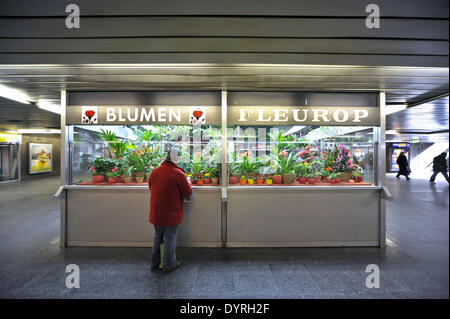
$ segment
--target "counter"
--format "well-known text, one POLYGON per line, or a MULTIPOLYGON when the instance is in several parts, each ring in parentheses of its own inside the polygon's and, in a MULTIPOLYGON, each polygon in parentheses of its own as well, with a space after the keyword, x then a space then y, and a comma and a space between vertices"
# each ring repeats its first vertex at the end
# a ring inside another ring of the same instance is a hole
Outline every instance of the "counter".
MULTIPOLYGON (((101 186, 69 185, 65 187, 65 214, 62 218, 65 222, 66 246, 123 246, 136 247, 143 246, 148 247, 152 246, 154 231, 153 225, 149 224, 149 205, 150 193, 147 186, 101 186)), ((178 246, 200 247, 218 247, 222 246, 221 233, 221 188, 214 186, 194 187, 194 195, 191 202, 185 204, 184 220, 179 230, 178 246)))

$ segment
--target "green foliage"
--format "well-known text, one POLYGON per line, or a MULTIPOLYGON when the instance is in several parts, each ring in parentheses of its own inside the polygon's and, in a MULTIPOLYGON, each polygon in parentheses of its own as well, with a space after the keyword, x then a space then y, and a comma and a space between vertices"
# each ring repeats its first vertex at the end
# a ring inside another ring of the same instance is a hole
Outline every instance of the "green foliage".
POLYGON ((102 157, 96 157, 92 162, 90 170, 93 174, 94 175, 99 176, 104 175, 113 168, 115 167, 115 163, 114 161, 110 159, 106 159, 102 157))
POLYGON ((296 164, 297 164, 296 160, 298 157, 298 153, 296 154, 292 153, 292 152, 288 153, 284 151, 282 151, 278 156, 277 162, 279 167, 282 174, 288 174, 293 173, 295 172, 296 164))

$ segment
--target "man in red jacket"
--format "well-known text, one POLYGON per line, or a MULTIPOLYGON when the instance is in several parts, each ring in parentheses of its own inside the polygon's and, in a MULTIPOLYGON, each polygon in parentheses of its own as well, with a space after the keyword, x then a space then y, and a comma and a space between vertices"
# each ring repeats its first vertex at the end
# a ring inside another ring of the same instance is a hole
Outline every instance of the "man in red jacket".
POLYGON ((150 223, 154 224, 155 232, 152 253, 152 271, 158 270, 161 257, 160 246, 164 242, 164 249, 163 272, 170 272, 181 266, 181 262, 175 259, 175 252, 176 246, 178 225, 182 223, 184 214, 184 199, 192 196, 192 188, 183 170, 177 165, 179 154, 177 149, 172 148, 168 153, 164 162, 158 167, 154 169, 149 179, 149 188, 151 193, 150 204, 150 223))

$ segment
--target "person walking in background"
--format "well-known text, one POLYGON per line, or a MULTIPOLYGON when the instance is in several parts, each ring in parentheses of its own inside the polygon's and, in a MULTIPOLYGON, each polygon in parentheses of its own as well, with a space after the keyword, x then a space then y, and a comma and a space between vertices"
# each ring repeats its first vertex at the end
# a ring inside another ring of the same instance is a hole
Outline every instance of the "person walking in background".
POLYGON ((400 179, 400 175, 401 175, 405 176, 407 180, 410 180, 409 176, 410 172, 408 161, 404 153, 405 152, 401 152, 398 157, 396 161, 399 167, 399 170, 396 176, 396 178, 400 179))
POLYGON ((179 156, 178 149, 172 148, 168 153, 166 158, 163 163, 152 171, 149 180, 149 188, 151 193, 150 204, 150 212, 149 221, 154 225, 155 231, 152 252, 152 263, 151 270, 155 271, 159 269, 161 258, 161 252, 160 247, 163 242, 164 244, 163 271, 170 272, 181 266, 181 262, 175 259, 175 255, 178 225, 182 223, 184 215, 184 199, 189 198, 192 194, 192 189, 183 170, 177 166, 179 156))
POLYGON ((431 183, 435 183, 435 179, 438 174, 441 173, 443 174, 447 182, 449 182, 449 177, 447 173, 447 167, 446 155, 448 155, 444 152, 434 158, 433 161, 433 173, 429 181, 431 183))

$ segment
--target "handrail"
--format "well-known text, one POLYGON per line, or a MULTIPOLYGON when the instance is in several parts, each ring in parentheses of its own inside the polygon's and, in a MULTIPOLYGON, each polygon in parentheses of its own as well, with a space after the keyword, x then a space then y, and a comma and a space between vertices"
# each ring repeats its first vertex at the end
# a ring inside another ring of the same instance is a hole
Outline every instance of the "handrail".
POLYGON ((59 200, 63 198, 64 194, 64 192, 63 192, 65 188, 65 186, 60 186, 54 195, 55 198, 59 200))
POLYGON ((382 189, 382 194, 381 194, 383 199, 387 200, 392 201, 394 198, 389 190, 386 186, 383 186, 382 189))

